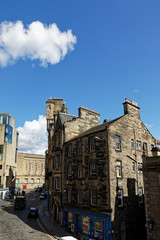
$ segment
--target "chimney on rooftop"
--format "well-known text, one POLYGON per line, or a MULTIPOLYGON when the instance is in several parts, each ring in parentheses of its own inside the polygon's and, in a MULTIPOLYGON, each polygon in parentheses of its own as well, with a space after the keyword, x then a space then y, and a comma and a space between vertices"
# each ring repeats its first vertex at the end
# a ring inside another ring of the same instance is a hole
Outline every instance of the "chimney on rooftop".
POLYGON ((140 111, 139 111, 140 109, 137 105, 137 103, 129 99, 125 98, 125 102, 123 103, 124 107, 124 114, 128 114, 132 116, 138 116, 136 117, 140 118, 140 111))

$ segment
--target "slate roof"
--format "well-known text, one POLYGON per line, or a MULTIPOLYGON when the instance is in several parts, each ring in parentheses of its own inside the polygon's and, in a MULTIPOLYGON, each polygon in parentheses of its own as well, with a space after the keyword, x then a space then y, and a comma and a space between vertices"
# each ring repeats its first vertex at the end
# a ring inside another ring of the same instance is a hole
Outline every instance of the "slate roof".
POLYGON ((92 134, 106 129, 106 127, 110 125, 114 122, 123 117, 122 115, 121 117, 108 121, 104 123, 91 128, 89 130, 85 131, 77 136, 73 138, 66 142, 68 142, 74 140, 78 138, 92 134))
POLYGON ((74 119, 75 118, 77 118, 77 116, 63 113, 59 113, 60 119, 61 119, 61 123, 62 125, 66 122, 68 122, 74 119))

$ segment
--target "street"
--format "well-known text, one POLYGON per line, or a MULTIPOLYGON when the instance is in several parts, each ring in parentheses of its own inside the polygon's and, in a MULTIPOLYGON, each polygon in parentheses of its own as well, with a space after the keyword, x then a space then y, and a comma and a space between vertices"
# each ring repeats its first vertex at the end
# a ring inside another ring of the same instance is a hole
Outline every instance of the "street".
POLYGON ((46 240, 51 239, 48 234, 45 233, 39 225, 38 221, 37 220, 39 219, 29 218, 28 217, 28 209, 31 207, 38 207, 40 201, 44 201, 39 199, 40 193, 36 192, 32 192, 26 195, 27 203, 25 209, 21 210, 15 210, 14 207, 14 202, 7 202, 7 206, 3 207, 0 208, 0 239, 7 240, 11 239, 16 240, 29 240, 27 239, 34 240, 46 240))

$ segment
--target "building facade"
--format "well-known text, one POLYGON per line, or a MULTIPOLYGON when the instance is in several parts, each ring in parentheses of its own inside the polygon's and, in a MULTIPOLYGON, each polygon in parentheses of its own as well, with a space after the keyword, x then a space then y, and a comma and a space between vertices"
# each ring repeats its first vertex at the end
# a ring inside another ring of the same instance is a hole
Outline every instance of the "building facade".
POLYGON ((18 141, 18 133, 15 129, 15 120, 10 114, 6 113, 1 113, 0 116, 0 186, 1 192, 0 197, 3 198, 6 191, 10 191, 14 190, 15 183, 15 179, 17 164, 18 141))
POLYGON ((146 222, 147 236, 147 240, 155 240, 160 239, 160 206, 159 208, 160 200, 160 148, 153 148, 152 153, 153 151, 153 156, 151 157, 145 157, 144 155, 143 161, 143 165, 144 185, 145 204, 146 210, 146 222))
POLYGON ((20 188, 22 190, 30 190, 34 189, 39 186, 43 186, 45 182, 45 155, 31 154, 26 153, 22 153, 18 152, 17 165, 17 170, 15 184, 16 189, 20 188))
POLYGON ((111 121, 105 120, 104 123, 99 125, 99 114, 83 107, 80 108, 78 117, 62 113, 61 110, 57 112, 53 112, 53 107, 49 106, 51 101, 56 105, 54 100, 47 100, 47 107, 53 114, 52 118, 48 115, 48 130, 49 134, 48 143, 48 164, 50 183, 49 187, 50 195, 50 209, 52 209, 55 219, 59 221, 63 212, 63 226, 75 234, 79 234, 84 238, 108 239, 123 240, 146 239, 144 206, 143 193, 144 193, 142 167, 142 154, 151 155, 151 151, 155 144, 155 140, 141 120, 140 115, 139 108, 136 103, 126 98, 124 105, 124 115, 111 121))

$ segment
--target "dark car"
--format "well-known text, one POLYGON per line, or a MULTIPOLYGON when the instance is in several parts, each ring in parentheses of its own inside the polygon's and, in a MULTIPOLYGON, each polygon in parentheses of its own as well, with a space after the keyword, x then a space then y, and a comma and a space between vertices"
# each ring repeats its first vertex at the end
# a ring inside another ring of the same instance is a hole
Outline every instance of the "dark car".
POLYGON ((15 200, 14 208, 17 209, 24 209, 26 205, 26 200, 25 196, 17 196, 15 200))
POLYGON ((33 207, 32 206, 29 210, 28 214, 28 218, 37 218, 38 216, 38 209, 33 207))
POLYGON ((47 198, 47 194, 44 192, 42 192, 40 196, 40 199, 46 199, 47 198))

